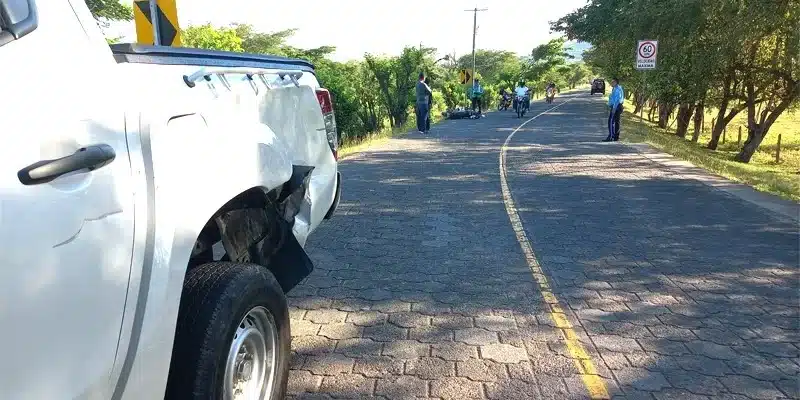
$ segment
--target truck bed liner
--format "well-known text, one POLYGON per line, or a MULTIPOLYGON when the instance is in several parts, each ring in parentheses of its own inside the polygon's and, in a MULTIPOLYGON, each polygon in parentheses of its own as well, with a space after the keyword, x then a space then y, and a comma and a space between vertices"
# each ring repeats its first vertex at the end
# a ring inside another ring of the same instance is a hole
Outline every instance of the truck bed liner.
POLYGON ((118 63, 133 63, 175 65, 190 65, 210 67, 244 67, 270 69, 284 69, 288 67, 314 73, 314 65, 306 60, 267 55, 180 47, 158 46, 150 46, 127 43, 110 45, 115 59, 118 63))

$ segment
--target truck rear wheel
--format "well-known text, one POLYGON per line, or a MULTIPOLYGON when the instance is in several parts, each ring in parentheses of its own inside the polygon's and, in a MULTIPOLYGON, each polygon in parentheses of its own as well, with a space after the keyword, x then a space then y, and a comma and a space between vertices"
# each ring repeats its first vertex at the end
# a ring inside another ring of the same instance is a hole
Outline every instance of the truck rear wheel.
POLYGON ((275 400, 284 398, 287 386, 291 339, 287 303, 282 289, 272 274, 263 266, 225 262, 213 262, 196 267, 187 273, 182 294, 165 399, 214 399, 235 400, 242 399, 275 400))

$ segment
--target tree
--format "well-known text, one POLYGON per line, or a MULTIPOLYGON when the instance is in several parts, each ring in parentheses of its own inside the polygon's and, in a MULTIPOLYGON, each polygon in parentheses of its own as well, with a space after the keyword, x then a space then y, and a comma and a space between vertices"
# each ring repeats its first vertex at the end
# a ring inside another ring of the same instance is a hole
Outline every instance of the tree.
POLYGON ((587 82, 591 74, 591 72, 584 62, 577 62, 569 65, 569 69, 567 71, 567 79, 568 85, 570 89, 574 89, 578 84, 587 82))
POLYGON ((574 57, 566 51, 565 45, 566 39, 562 37, 551 40, 533 49, 530 56, 524 59, 523 74, 530 83, 528 86, 536 89, 536 91, 544 91, 548 82, 554 82, 562 86, 567 86, 566 77, 568 73, 567 60, 574 57))
POLYGON ((111 20, 117 21, 122 20, 128 21, 133 19, 133 14, 132 7, 126 4, 122 4, 119 0, 85 0, 87 6, 96 19, 111 20))
POLYGON ((800 47, 797 31, 800 26, 800 2, 792 0, 776 1, 769 8, 750 3, 741 4, 745 8, 744 13, 750 17, 747 21, 751 36, 745 42, 744 59, 736 62, 735 67, 743 74, 748 126, 748 137, 735 160, 748 163, 778 117, 793 105, 797 105, 800 94, 800 47))
POLYGON ((182 31, 182 39, 184 47, 190 47, 206 49, 210 49, 239 52, 243 52, 242 41, 233 28, 216 28, 208 24, 196 26, 190 26, 182 31))
POLYGON ((707 104, 716 106, 717 116, 708 147, 715 150, 724 128, 740 113, 746 111, 748 115, 748 139, 736 159, 747 163, 779 115, 797 103, 799 90, 798 55, 799 0, 771 0, 767 2, 748 0, 706 0, 702 1, 662 0, 655 6, 646 0, 590 0, 587 5, 553 22, 550 27, 555 31, 565 33, 567 37, 592 43, 593 48, 583 56, 587 63, 607 74, 625 79, 629 94, 633 90, 637 113, 650 98, 657 104, 659 125, 667 129, 673 110, 678 109, 676 135, 685 137, 694 112, 696 131, 693 140, 698 138, 697 131, 707 104), (632 69, 636 38, 658 38, 660 47, 658 69, 645 73, 632 69), (614 24, 607 23, 613 16, 614 24))
POLYGON ((316 65, 316 74, 320 84, 330 91, 333 99, 338 131, 341 139, 357 138, 363 136, 365 129, 359 114, 361 107, 358 90, 353 83, 357 78, 358 72, 358 64, 350 63, 340 63, 329 60, 320 60, 316 65))
MULTIPOLYGON (((486 84, 498 84, 508 76, 503 76, 503 73, 513 69, 515 64, 518 64, 519 60, 518 56, 514 53, 509 51, 504 51, 477 49, 475 53, 475 61, 476 69, 480 74, 482 82, 486 84)), ((473 63, 472 54, 467 54, 460 57, 457 63, 460 68, 472 69, 473 63)), ((519 79, 518 75, 512 79, 519 79)))
POLYGON ((429 49, 420 49, 413 47, 405 47, 401 55, 397 57, 376 57, 369 54, 365 54, 365 63, 374 76, 382 94, 384 104, 388 112, 391 126, 396 127, 404 125, 408 118, 409 107, 411 103, 413 89, 422 66, 429 49))
POLYGON ((235 33, 241 40, 241 45, 244 52, 263 54, 280 55, 285 56, 286 41, 296 32, 296 29, 290 29, 269 33, 265 33, 256 31, 253 26, 248 24, 234 23, 231 26, 235 33))

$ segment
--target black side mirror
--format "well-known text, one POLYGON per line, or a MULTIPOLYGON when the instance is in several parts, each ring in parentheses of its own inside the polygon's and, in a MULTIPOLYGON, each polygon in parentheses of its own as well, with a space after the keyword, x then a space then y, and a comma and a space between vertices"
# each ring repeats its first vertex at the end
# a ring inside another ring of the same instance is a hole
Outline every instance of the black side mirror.
POLYGON ((35 30, 38 26, 38 19, 37 10, 33 0, 0 0, 0 47, 12 41, 19 39, 35 30))

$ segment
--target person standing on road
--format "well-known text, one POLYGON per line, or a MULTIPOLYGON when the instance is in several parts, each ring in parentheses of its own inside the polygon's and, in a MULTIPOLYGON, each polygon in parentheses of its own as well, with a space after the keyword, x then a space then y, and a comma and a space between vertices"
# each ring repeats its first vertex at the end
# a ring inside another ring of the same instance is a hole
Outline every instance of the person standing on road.
POLYGON ((473 84, 471 96, 472 102, 472 108, 474 113, 476 106, 478 109, 478 114, 482 114, 482 96, 484 91, 480 83, 479 79, 475 79, 473 84))
MULTIPOLYGON (((426 128, 425 132, 430 133, 431 117, 433 98, 432 93, 428 98, 428 112, 426 120, 426 128)), ((430 84, 429 77, 425 77, 425 83, 430 89, 430 84)))
POLYGON ((612 90, 608 102, 609 109, 608 126, 609 132, 608 137, 603 141, 607 142, 619 140, 621 115, 623 111, 624 93, 623 89, 619 84, 616 77, 611 80, 612 90))
POLYGON ((419 79, 416 85, 416 105, 415 109, 416 113, 417 127, 418 131, 422 134, 427 133, 428 126, 427 121, 429 117, 429 108, 431 103, 432 91, 425 81, 425 75, 421 72, 419 75, 419 79))

